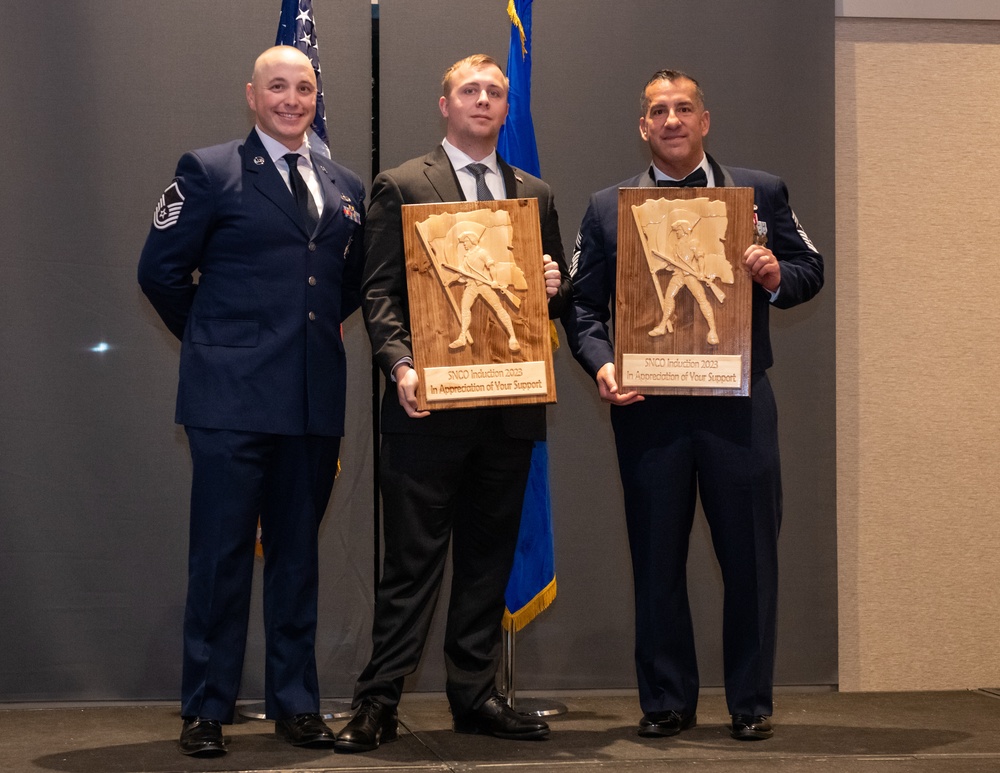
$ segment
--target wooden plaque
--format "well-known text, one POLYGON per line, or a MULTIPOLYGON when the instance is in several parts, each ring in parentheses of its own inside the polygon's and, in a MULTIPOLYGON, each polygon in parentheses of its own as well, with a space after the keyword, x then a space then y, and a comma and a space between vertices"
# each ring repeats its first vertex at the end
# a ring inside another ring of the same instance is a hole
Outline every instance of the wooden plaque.
POLYGON ((401 206, 414 365, 421 379, 417 397, 419 410, 432 410, 556 402, 556 396, 537 198, 405 205, 401 206))
POLYGON ((622 390, 654 395, 748 396, 750 388, 752 293, 752 280, 743 265, 742 255, 754 239, 753 188, 719 187, 715 188, 624 188, 619 190, 615 352, 617 381, 622 390))

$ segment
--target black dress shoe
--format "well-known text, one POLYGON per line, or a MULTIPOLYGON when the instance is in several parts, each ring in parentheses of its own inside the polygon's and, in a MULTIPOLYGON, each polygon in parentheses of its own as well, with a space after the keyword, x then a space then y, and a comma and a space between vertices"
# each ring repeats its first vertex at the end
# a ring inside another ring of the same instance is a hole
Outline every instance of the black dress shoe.
POLYGON ((398 736, 398 722, 396 710, 389 707, 374 698, 365 698, 354 717, 337 735, 334 746, 335 751, 348 753, 372 751, 378 748, 381 743, 395 741, 398 736))
POLYGON ((745 715, 737 714, 732 716, 731 736, 738 740, 764 740, 773 737, 773 728, 769 717, 760 715, 745 715))
POLYGON ((221 724, 218 720, 196 717, 189 720, 185 718, 179 742, 180 750, 184 755, 199 757, 211 757, 224 755, 227 751, 222 733, 221 724))
POLYGON ((676 735, 685 730, 696 725, 697 719, 695 714, 684 714, 671 710, 667 711, 649 712, 644 715, 639 724, 638 735, 645 737, 667 737, 676 735))
POLYGON ((333 746, 335 739, 334 733, 324 722, 320 714, 316 713, 302 713, 290 718, 275 721, 275 731, 277 736, 286 740, 293 746, 318 748, 333 746))
POLYGON ((456 733, 477 734, 485 734, 504 739, 539 739, 549 734, 549 726, 541 720, 516 713, 501 696, 494 694, 478 708, 465 714, 454 717, 454 729, 456 733))

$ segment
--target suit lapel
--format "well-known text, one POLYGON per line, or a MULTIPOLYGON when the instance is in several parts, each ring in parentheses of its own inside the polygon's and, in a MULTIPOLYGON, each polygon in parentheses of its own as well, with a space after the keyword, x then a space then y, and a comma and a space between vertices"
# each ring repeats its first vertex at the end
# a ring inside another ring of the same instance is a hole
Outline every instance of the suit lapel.
MULTIPOLYGON (((463 191, 446 153, 440 144, 429 154, 424 158, 425 168, 425 176, 440 197, 441 202, 466 200, 463 191)), ((506 198, 517 198, 523 196, 523 179, 498 154, 497 161, 504 182, 506 198)))
POLYGON ((426 178, 437 194, 442 202, 465 200, 461 187, 449 160, 442 146, 438 145, 433 151, 424 158, 425 168, 424 173, 426 178))
POLYGON ((507 198, 519 198, 523 196, 523 179, 515 172, 513 168, 502 159, 498 154, 497 159, 499 168, 503 177, 505 189, 505 194, 507 198))

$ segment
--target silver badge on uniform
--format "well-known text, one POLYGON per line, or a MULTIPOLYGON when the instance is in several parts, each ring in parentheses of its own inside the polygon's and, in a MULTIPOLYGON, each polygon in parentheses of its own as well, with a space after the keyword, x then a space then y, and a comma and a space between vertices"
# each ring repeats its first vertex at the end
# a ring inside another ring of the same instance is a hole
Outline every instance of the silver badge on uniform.
POLYGON ((256 156, 253 160, 254 164, 260 166, 265 164, 265 159, 261 156, 256 156))
POLYGON ((153 220, 153 226, 159 230, 164 230, 176 224, 179 218, 185 197, 181 192, 176 178, 161 196, 154 211, 153 220))
POLYGON ((767 224, 765 221, 758 220, 757 211, 757 205, 755 204, 753 208, 753 220, 755 233, 754 244, 762 246, 766 245, 768 229, 767 224))

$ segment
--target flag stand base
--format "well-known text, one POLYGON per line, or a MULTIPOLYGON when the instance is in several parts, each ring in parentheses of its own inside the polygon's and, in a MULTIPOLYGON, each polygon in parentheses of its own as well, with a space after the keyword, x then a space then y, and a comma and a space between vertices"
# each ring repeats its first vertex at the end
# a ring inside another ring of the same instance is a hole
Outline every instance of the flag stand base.
POLYGON ((501 671, 502 691, 506 697, 508 705, 517 713, 528 716, 544 717, 555 716, 567 713, 567 706, 557 701, 541 698, 516 698, 514 682, 515 664, 515 641, 516 635, 512 627, 504 631, 504 645, 502 654, 501 671))
MULTIPOLYGON (((352 717, 354 713, 350 700, 321 700, 320 705, 320 712, 324 720, 346 719, 352 717)), ((237 711, 240 716, 247 719, 258 720, 265 720, 265 704, 260 702, 237 705, 237 711)))
POLYGON ((567 713, 567 707, 563 703, 556 701, 543 698, 517 698, 516 702, 512 700, 512 696, 508 696, 508 703, 518 714, 537 717, 547 717, 561 715, 567 713))

